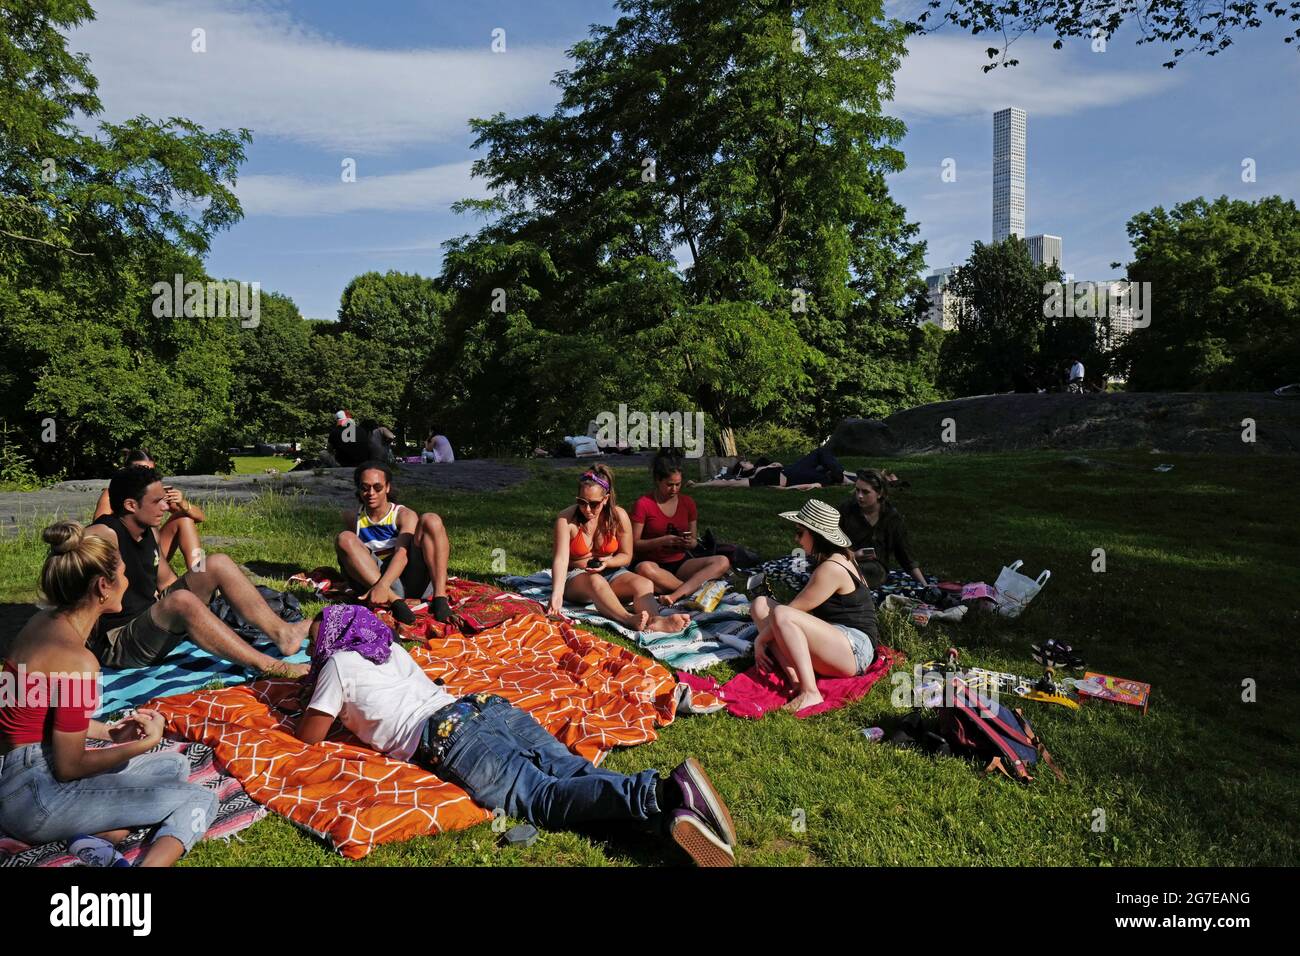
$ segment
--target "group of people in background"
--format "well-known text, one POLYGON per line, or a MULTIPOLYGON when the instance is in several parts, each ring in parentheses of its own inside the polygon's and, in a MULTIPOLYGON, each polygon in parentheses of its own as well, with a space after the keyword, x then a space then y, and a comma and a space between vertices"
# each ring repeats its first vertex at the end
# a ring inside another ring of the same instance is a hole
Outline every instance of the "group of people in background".
MULTIPOLYGON (((204 553, 198 531, 205 513, 162 479, 147 451, 133 450, 98 502, 89 527, 65 520, 46 528, 41 590, 46 604, 15 638, 3 667, 32 679, 72 673, 95 685, 99 669, 156 666, 187 638, 218 657, 267 674, 302 679, 301 694, 288 705, 300 740, 320 742, 337 720, 374 749, 411 761, 464 788, 476 802, 554 829, 597 820, 637 820, 678 845, 701 865, 734 863, 735 830, 727 807, 699 763, 689 759, 663 779, 652 769, 628 776, 599 769, 568 752, 528 714, 491 692, 455 697, 428 679, 370 608, 424 598, 437 621, 451 618, 446 592, 451 540, 442 518, 395 502, 392 466, 383 460, 364 460, 353 470, 357 507, 343 512, 334 544, 340 567, 356 588, 355 604, 329 606, 311 621, 285 622, 227 555, 204 553), (216 590, 288 658, 309 642, 310 664, 272 658, 237 635, 208 608, 216 590), (178 577, 168 561, 179 550, 187 566, 178 577)), ((57 700, 0 707, 0 829, 31 843, 68 838, 81 858, 104 866, 123 862, 115 846, 134 827, 161 823, 140 865, 171 865, 202 836, 216 811, 212 792, 188 782, 188 762, 176 754, 150 753, 164 733, 162 715, 143 709, 107 726, 90 718, 97 705, 57 700), (88 739, 122 744, 111 749, 87 748, 88 739)), ((814 498, 779 517, 793 524, 793 543, 813 565, 807 585, 786 605, 761 596, 752 602, 757 666, 782 673, 794 692, 787 708, 796 711, 822 702, 816 679, 859 675, 873 662, 878 633, 871 589, 894 561, 924 583, 885 475, 870 468, 848 476, 827 449, 821 449, 791 465, 759 464, 745 481, 780 487, 854 484, 853 495, 837 508, 814 498)), ((561 614, 566 598, 594 605, 601 614, 631 629, 678 633, 691 621, 673 605, 732 570, 726 555, 697 553, 699 513, 695 501, 683 492, 682 463, 666 452, 653 460, 651 489, 627 511, 618 503, 613 472, 600 463, 580 474, 574 499, 553 522, 551 615, 561 614)))

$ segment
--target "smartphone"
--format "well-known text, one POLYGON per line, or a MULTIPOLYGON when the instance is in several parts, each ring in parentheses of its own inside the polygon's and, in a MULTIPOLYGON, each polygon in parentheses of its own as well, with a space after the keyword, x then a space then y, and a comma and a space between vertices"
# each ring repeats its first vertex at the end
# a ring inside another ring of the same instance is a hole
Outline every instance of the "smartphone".
POLYGON ((597 568, 601 566, 601 559, 595 557, 591 557, 588 561, 586 565, 587 568, 592 569, 597 568))
POLYGON ((861 548, 862 555, 861 560, 869 560, 873 561, 876 560, 876 549, 873 547, 867 547, 862 549, 861 548))

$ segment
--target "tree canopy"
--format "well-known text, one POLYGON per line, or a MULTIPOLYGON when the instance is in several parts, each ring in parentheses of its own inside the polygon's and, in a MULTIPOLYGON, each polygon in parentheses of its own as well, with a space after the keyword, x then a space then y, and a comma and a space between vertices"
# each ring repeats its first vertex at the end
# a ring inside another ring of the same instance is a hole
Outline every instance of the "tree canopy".
POLYGON ((1042 33, 1056 37, 1053 47, 1060 50, 1066 39, 1083 38, 1095 43, 1114 38, 1126 29, 1137 34, 1136 45, 1162 43, 1172 48, 1171 58, 1162 65, 1170 69, 1188 55, 1199 53, 1212 57, 1232 45, 1235 36, 1250 30, 1261 29, 1279 32, 1285 44, 1300 44, 1300 0, 1234 0, 1228 3, 1209 0, 1010 0, 927 0, 927 8, 910 23, 917 32, 928 32, 949 23, 974 35, 995 35, 1001 44, 986 51, 991 62, 983 67, 985 73, 999 66, 1015 66, 1019 61, 1008 55, 1011 44, 1020 36, 1042 33))

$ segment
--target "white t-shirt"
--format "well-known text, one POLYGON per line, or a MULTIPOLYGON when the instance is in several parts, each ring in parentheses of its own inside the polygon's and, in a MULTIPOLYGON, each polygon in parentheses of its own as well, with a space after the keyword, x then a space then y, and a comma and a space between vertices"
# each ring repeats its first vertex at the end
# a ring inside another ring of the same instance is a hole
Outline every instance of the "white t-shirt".
POLYGON ((439 463, 448 462, 454 462, 455 458, 453 450, 448 439, 443 435, 435 435, 432 440, 432 452, 434 456, 434 461, 439 463))
POLYGON ((1076 362, 1070 367, 1069 374, 1069 381, 1080 380, 1084 378, 1084 365, 1080 362, 1076 362))
POLYGON ((330 657, 319 673, 309 709, 338 718, 348 730, 370 747, 400 760, 409 760, 419 744, 421 733, 428 718, 442 707, 458 699, 428 678, 402 646, 393 643, 389 660, 382 664, 375 664, 354 651, 341 651, 330 657))

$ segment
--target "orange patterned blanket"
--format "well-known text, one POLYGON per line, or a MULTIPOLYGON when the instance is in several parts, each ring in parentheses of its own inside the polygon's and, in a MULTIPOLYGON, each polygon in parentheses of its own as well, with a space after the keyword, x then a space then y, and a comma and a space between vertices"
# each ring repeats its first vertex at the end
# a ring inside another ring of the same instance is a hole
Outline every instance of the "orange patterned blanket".
MULTIPOLYGON (((410 763, 392 760, 366 748, 338 726, 327 741, 309 747, 292 736, 293 721, 272 705, 297 693, 296 681, 264 680, 245 685, 157 699, 150 703, 167 717, 169 730, 212 746, 221 765, 241 781, 251 798, 328 840, 345 858, 363 858, 374 845, 475 825, 491 817, 462 791, 410 763)), ((599 763, 611 748, 654 740, 658 729, 674 720, 676 678, 660 664, 570 625, 533 613, 469 637, 456 633, 431 639, 410 653, 432 678, 441 677, 450 691, 459 695, 490 689, 528 711, 572 751, 599 763)))

